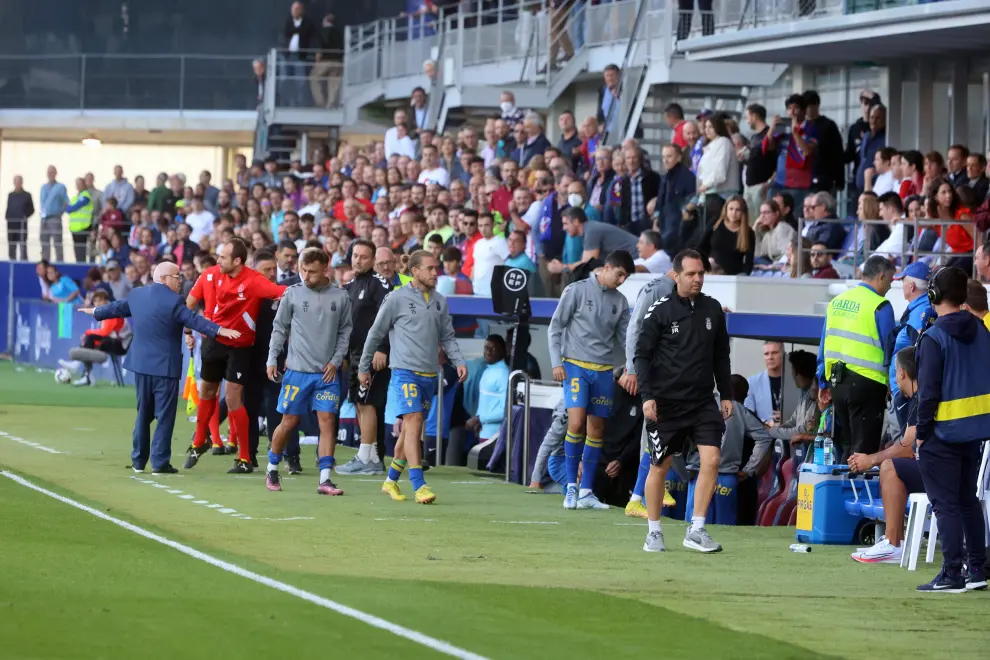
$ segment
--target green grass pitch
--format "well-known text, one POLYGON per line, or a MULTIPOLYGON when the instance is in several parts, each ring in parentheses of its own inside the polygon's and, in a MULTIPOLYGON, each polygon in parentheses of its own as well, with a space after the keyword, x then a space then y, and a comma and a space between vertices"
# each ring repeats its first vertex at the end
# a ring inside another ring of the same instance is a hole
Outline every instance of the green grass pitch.
MULTIPOLYGON (((621 511, 567 512, 557 496, 527 495, 522 488, 458 468, 434 469, 426 476, 439 497, 435 506, 393 502, 379 492, 379 479, 339 476, 344 498, 317 497, 312 447, 304 447, 304 476, 283 477, 283 493, 267 493, 262 472, 246 477, 227 476, 228 460, 206 455, 195 470, 168 477, 135 476, 128 468, 134 410, 133 390, 103 386, 82 390, 55 385, 50 373, 0 362, 0 439, 0 468, 74 500, 220 559, 488 658, 793 658, 882 656, 896 658, 990 658, 990 596, 985 593, 919 595, 912 587, 933 577, 936 567, 922 563, 914 574, 891 565, 863 566, 850 561, 848 547, 816 547, 811 554, 788 553, 793 529, 711 527, 726 551, 707 557, 681 548, 684 523, 664 522, 669 552, 657 556, 641 552, 646 525, 624 517, 621 511)), ((200 561, 0 477, 0 657, 5 660, 55 658, 312 658, 444 657, 435 650, 200 561)), ((173 462, 179 465, 193 427, 181 419, 173 443, 173 462)), ((352 450, 342 449, 337 459, 348 460, 352 450)))

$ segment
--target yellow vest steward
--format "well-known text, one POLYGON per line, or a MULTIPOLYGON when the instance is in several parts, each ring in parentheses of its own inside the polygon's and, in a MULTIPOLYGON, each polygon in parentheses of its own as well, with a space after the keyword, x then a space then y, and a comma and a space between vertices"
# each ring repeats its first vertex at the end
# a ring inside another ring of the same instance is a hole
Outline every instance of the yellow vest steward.
POLYGON ((844 362, 850 371, 882 384, 887 384, 888 375, 884 365, 884 348, 875 322, 875 311, 886 300, 865 286, 856 286, 833 299, 829 305, 826 320, 824 351, 826 380, 831 377, 833 366, 838 362, 844 362))
POLYGON ((75 205, 79 200, 81 196, 86 200, 86 204, 69 214, 69 228, 71 232, 78 232, 88 229, 92 224, 94 207, 91 198, 88 193, 77 193, 70 201, 70 205, 75 205))

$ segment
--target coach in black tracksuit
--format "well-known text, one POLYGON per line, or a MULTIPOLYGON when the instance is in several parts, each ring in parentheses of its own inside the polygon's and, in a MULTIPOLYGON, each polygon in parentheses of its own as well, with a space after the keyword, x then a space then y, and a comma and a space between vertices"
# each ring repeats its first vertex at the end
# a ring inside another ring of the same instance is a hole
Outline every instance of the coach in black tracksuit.
MULTIPOLYGON (((367 335, 374 323, 381 305, 392 289, 392 284, 374 270, 375 247, 370 241, 358 240, 352 243, 351 261, 355 271, 355 278, 344 287, 350 298, 352 311, 352 327, 349 350, 349 376, 348 399, 355 405, 360 432, 360 445, 358 454, 349 462, 336 468, 339 474, 358 474, 379 475, 383 470, 382 460, 385 456, 385 429, 384 416, 390 372, 388 368, 373 371, 370 386, 366 388, 358 382, 358 368, 367 335), (370 414, 374 414, 375 433, 369 432, 372 422, 370 414), (377 458, 374 454, 372 446, 376 446, 377 458)), ((389 355, 388 338, 379 347, 377 352, 389 355)))
POLYGON ((725 315, 719 302, 701 292, 704 279, 704 262, 700 254, 692 250, 684 250, 675 257, 673 264, 676 286, 673 292, 650 306, 643 319, 634 358, 650 443, 652 465, 646 491, 651 530, 645 549, 656 552, 664 548, 659 519, 666 473, 674 454, 686 454, 692 443, 700 449, 701 463, 695 496, 694 515, 684 546, 704 552, 717 552, 722 548, 710 538, 704 528, 704 520, 717 478, 724 421, 732 413, 731 369, 725 315), (713 384, 722 398, 721 412, 714 399, 713 384))

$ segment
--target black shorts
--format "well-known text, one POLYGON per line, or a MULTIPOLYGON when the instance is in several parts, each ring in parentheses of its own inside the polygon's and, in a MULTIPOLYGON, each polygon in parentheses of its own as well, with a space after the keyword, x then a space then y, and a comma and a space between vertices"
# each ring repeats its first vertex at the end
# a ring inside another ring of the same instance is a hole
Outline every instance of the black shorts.
POLYGON ((654 422, 647 420, 646 425, 650 446, 652 465, 660 465, 667 457, 675 455, 686 455, 693 445, 720 447, 725 429, 725 424, 720 410, 713 399, 692 412, 676 417, 664 418, 661 405, 659 412, 660 421, 654 422))
POLYGON ((224 380, 230 383, 244 385, 252 374, 253 351, 252 347, 233 347, 220 343, 216 339, 207 337, 203 341, 201 348, 201 370, 200 375, 202 380, 212 383, 218 383, 224 380))
POLYGON ((348 398, 350 402, 356 405, 361 404, 371 405, 384 411, 390 378, 390 370, 387 368, 381 371, 371 371, 371 382, 368 388, 361 387, 358 377, 358 360, 352 360, 350 364, 348 398))
POLYGON ((901 480, 909 494, 920 493, 926 492, 918 461, 913 458, 893 458, 892 463, 897 477, 901 480))

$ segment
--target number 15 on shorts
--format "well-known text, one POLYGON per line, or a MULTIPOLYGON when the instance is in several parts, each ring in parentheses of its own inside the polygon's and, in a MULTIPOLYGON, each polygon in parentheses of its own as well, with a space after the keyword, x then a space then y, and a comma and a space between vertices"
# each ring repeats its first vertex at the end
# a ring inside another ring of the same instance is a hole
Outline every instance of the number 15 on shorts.
POLYGON ((407 399, 417 399, 419 395, 418 388, 415 383, 405 383, 401 385, 402 389, 403 397, 407 399))

